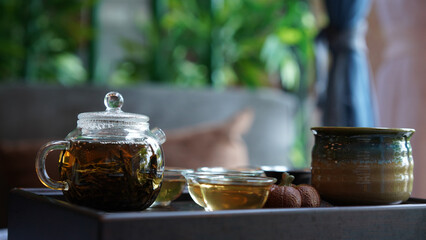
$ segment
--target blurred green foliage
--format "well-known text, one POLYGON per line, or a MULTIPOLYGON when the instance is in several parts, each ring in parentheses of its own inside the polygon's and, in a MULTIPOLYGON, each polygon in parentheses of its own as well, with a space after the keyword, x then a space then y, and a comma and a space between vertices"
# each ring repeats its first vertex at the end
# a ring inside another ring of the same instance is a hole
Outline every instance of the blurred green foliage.
POLYGON ((82 58, 78 55, 78 51, 83 49, 93 34, 89 23, 85 22, 83 14, 85 9, 89 9, 94 4, 93 0, 10 0, 0 0, 0 82, 13 82, 20 81, 28 83, 54 83, 58 82, 64 85, 73 85, 83 83, 87 80, 87 71, 83 64, 82 58))
POLYGON ((143 42, 128 40, 122 42, 127 54, 125 58, 118 64, 117 69, 110 80, 111 84, 125 84, 143 81, 149 81, 174 84, 182 86, 201 86, 210 85, 217 88, 223 88, 231 86, 259 87, 276 85, 276 81, 281 81, 281 85, 287 90, 294 92, 302 90, 300 85, 307 85, 310 79, 307 72, 312 72, 313 51, 312 46, 316 31, 314 18, 310 10, 307 1, 299 0, 235 0, 231 1, 217 0, 151 0, 151 17, 140 22, 140 34, 144 38, 143 42))

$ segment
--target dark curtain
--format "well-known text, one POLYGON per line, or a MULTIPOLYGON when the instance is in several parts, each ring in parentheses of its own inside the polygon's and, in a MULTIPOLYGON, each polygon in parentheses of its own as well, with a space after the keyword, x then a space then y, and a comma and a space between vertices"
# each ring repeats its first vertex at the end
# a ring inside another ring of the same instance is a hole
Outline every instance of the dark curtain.
POLYGON ((317 61, 317 87, 319 98, 319 106, 323 114, 323 126, 342 126, 371 127, 375 126, 374 111, 375 113, 370 82, 370 74, 368 60, 366 54, 365 34, 367 26, 365 20, 370 8, 370 0, 325 0, 325 4, 329 19, 329 25, 318 34, 316 47, 317 61))

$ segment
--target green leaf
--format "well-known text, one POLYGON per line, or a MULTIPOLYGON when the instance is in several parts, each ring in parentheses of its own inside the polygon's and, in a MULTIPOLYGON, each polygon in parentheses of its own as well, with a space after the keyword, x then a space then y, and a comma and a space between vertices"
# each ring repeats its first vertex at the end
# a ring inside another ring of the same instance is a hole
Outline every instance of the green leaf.
POLYGON ((283 60, 281 63, 280 74, 281 81, 284 88, 293 92, 297 92, 300 82, 301 73, 298 64, 295 60, 295 59, 290 56, 292 55, 287 55, 283 60))
POLYGON ((303 35, 300 29, 292 28, 288 28, 290 27, 286 28, 281 28, 278 32, 277 34, 279 38, 282 42, 287 44, 290 45, 295 45, 301 41, 303 40, 303 35))

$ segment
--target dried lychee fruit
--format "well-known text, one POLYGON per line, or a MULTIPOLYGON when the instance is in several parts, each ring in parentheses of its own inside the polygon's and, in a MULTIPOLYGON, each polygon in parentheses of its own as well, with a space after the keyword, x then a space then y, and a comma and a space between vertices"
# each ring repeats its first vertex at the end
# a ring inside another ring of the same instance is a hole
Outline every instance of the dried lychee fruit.
POLYGON ((265 205, 266 208, 296 208, 301 207, 302 204, 301 195, 297 189, 291 184, 295 177, 287 173, 283 173, 282 178, 283 179, 280 185, 273 185, 270 190, 269 196, 265 205))
POLYGON ((306 184, 299 184, 301 185, 297 185, 296 188, 299 192, 301 196, 301 207, 319 207, 321 203, 320 195, 319 194, 315 188, 310 185, 306 184))

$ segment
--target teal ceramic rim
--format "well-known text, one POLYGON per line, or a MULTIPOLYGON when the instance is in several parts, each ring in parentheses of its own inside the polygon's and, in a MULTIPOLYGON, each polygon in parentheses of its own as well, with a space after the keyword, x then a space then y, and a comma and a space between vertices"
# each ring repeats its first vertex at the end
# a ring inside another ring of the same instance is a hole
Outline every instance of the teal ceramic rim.
POLYGON ((409 128, 395 128, 375 127, 312 127, 311 130, 314 134, 315 135, 319 133, 325 133, 329 134, 331 133, 341 135, 357 135, 361 134, 365 135, 372 134, 396 134, 406 136, 411 136, 415 131, 415 129, 409 128))

